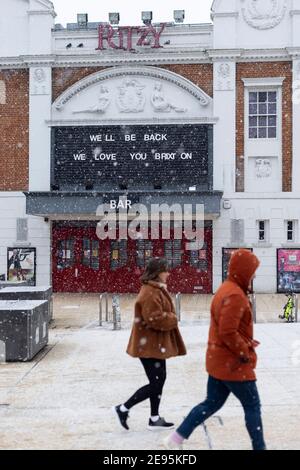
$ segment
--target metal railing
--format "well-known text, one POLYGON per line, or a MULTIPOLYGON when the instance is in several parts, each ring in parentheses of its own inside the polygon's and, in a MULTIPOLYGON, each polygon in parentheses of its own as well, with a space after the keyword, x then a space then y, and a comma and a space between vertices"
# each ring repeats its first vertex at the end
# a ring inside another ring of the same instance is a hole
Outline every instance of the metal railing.
POLYGON ((109 308, 109 296, 107 292, 100 294, 99 301, 99 326, 103 326, 103 323, 113 324, 113 330, 121 330, 121 320, 120 299, 120 295, 113 294, 112 298, 111 311, 109 308), (105 300, 105 312, 104 310, 104 306, 103 304, 105 300), (105 320, 104 317, 104 311, 105 313, 105 320))

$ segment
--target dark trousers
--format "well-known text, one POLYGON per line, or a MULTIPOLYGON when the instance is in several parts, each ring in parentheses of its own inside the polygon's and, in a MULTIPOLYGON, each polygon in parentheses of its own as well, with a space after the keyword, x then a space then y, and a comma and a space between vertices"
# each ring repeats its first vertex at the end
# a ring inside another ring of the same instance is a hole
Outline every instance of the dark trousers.
POLYGON ((255 381, 240 382, 222 381, 209 376, 207 388, 207 397, 205 401, 193 408, 187 417, 176 431, 184 438, 188 439, 197 426, 201 424, 223 407, 230 393, 234 394, 242 404, 245 414, 246 426, 252 442, 253 450, 265 450, 266 446, 264 441, 262 420, 261 417, 261 408, 259 395, 255 381))
POLYGON ((135 393, 124 405, 127 409, 131 409, 134 406, 150 398, 151 412, 151 416, 155 416, 159 415, 159 407, 164 384, 166 379, 166 361, 157 359, 150 359, 140 358, 141 361, 149 381, 149 384, 139 389, 135 393))

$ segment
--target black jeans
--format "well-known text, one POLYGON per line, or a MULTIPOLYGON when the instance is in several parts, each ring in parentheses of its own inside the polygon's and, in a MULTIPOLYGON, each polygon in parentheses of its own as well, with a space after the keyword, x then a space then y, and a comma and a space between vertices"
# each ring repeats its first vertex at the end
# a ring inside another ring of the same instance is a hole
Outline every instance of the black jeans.
POLYGON ((209 376, 207 388, 207 397, 205 401, 194 408, 192 410, 177 431, 183 438, 188 439, 197 426, 201 424, 220 409, 225 403, 230 393, 233 393, 241 403, 244 409, 245 415, 246 426, 252 442, 253 450, 265 450, 266 446, 264 441, 262 420, 261 417, 261 408, 259 396, 255 381, 240 382, 222 381, 209 376))
POLYGON ((146 400, 146 399, 150 399, 151 409, 151 416, 155 416, 159 415, 159 407, 163 388, 166 378, 166 361, 152 358, 142 358, 140 359, 145 370, 147 376, 149 380, 149 384, 139 389, 124 405, 127 409, 131 409, 134 406, 146 400))

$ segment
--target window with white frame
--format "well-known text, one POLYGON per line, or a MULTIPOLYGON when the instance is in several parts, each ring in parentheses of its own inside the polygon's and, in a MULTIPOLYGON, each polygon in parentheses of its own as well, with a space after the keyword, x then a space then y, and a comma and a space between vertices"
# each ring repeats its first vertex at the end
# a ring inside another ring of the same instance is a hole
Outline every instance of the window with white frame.
POLYGON ((272 138, 277 138, 277 111, 278 93, 274 89, 273 91, 249 91, 249 139, 272 138))
POLYGON ((258 232, 258 241, 261 242, 268 242, 269 240, 269 221, 265 220, 259 220, 258 222, 257 220, 258 232))
POLYGON ((298 221, 294 220, 287 220, 285 223, 286 232, 286 236, 287 242, 297 242, 298 236, 297 238, 298 225, 298 221))

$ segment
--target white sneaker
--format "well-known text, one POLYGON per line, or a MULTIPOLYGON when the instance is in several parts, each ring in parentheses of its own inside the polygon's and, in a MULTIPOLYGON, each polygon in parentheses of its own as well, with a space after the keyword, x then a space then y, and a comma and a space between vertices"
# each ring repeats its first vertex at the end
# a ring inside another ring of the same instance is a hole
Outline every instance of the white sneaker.
POLYGON ((179 444, 173 441, 172 436, 173 435, 170 435, 163 440, 163 445, 165 449, 170 450, 183 450, 183 445, 181 444, 179 444))

